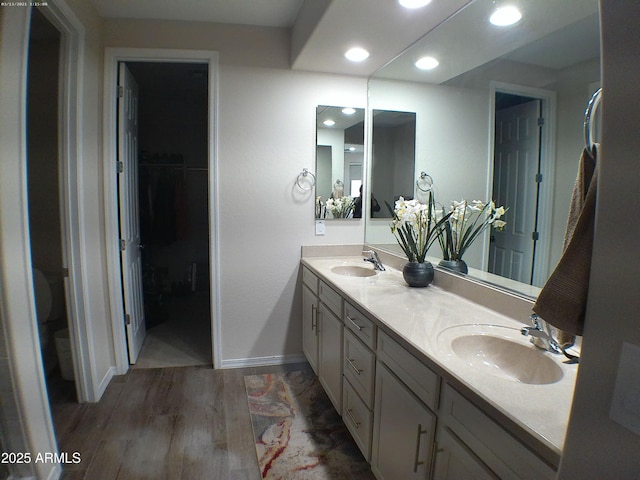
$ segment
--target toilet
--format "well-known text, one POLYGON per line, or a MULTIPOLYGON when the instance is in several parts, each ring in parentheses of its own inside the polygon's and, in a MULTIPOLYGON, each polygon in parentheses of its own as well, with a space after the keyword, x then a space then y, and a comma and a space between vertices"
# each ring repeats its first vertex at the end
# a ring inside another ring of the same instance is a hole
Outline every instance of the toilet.
POLYGON ((61 318, 64 301, 63 278, 59 275, 46 275, 39 269, 33 267, 33 278, 36 308, 40 341, 43 361, 45 372, 49 373, 58 363, 63 374, 63 378, 67 380, 73 380, 73 370, 70 352, 70 343, 68 329, 64 328, 60 330, 61 318), (54 335, 51 331, 51 328, 58 328, 54 335), (55 337, 55 345, 50 341, 55 337))

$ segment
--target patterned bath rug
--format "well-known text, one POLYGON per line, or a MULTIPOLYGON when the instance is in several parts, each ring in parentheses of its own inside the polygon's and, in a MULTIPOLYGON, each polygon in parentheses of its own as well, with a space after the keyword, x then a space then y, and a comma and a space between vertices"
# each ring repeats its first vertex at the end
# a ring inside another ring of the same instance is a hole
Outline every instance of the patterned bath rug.
POLYGON ((374 480, 369 466, 313 373, 309 370, 274 374, 244 376, 259 466, 263 480, 374 480))

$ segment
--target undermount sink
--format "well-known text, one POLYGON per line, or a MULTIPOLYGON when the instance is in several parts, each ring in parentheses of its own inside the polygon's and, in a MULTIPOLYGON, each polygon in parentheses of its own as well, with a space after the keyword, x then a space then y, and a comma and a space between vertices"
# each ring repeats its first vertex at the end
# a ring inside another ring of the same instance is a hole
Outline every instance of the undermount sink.
POLYGON ((520 383, 541 385, 555 383, 563 377, 563 370, 550 356, 551 354, 541 350, 530 344, 527 340, 523 340, 518 329, 496 325, 462 325, 448 328, 441 332, 438 338, 439 344, 451 355, 455 356, 480 373, 488 374, 520 383))
POLYGON ((364 267, 366 266, 350 265, 341 265, 331 268, 332 272, 340 275, 358 277, 368 277, 376 275, 376 271, 372 268, 364 267))

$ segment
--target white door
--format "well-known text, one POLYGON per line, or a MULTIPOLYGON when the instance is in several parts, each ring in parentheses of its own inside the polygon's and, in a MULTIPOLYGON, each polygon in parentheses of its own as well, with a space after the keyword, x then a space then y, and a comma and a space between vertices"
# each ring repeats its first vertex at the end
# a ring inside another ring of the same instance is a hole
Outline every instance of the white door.
POLYGON ((537 121, 540 116, 540 99, 528 102, 496 112, 496 120, 493 197, 498 206, 503 205, 509 210, 503 219, 508 223, 504 230, 500 232, 492 230, 489 257, 489 272, 528 284, 531 283, 535 245, 533 237, 536 227, 540 141, 540 128, 537 121))
POLYGON ((137 358, 146 334, 143 300, 142 270, 138 199, 138 144, 137 140, 138 118, 138 89, 135 80, 125 64, 121 63, 119 67, 118 132, 118 147, 119 173, 118 183, 122 281, 125 318, 128 346, 129 362, 133 365, 137 358))

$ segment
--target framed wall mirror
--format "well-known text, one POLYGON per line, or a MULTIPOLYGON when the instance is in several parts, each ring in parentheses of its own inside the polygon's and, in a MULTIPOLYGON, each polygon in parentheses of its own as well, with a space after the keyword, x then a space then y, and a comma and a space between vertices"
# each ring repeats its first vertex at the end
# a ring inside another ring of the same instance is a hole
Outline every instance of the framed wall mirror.
POLYGON ((315 216, 319 219, 348 219, 361 217, 362 207, 361 195, 364 173, 364 129, 365 111, 361 108, 326 106, 317 106, 316 111, 316 201, 315 216))
MULTIPOLYGON (((475 0, 437 27, 369 79, 369 100, 372 110, 416 111, 416 160, 412 172, 414 194, 418 193, 415 180, 425 171, 433 180, 433 191, 437 202, 447 209, 453 200, 494 200, 509 209, 505 217, 508 231, 521 235, 528 247, 527 251, 510 251, 507 260, 489 253, 500 232, 489 231, 475 242, 464 257, 470 268, 469 276, 530 297, 535 297, 560 258, 572 189, 576 178, 579 158, 584 148, 583 127, 585 109, 593 93, 600 85, 600 38, 597 0, 581 0, 520 2, 522 19, 509 27, 498 27, 488 22, 496 3, 490 0, 475 0), (507 133, 531 135, 531 145, 520 152, 505 152, 501 143, 507 133), (430 70, 420 70, 414 63, 426 56, 434 57, 440 64, 430 70), (499 163, 504 158, 519 158, 522 162, 499 163), (514 175, 515 170, 530 172, 523 175, 514 175)), ((366 223, 365 242, 379 248, 400 252, 386 221, 371 218, 366 223)), ((442 256, 437 243, 429 253, 436 265, 442 256)), ((371 181, 374 186, 378 180, 374 168, 371 181)))

